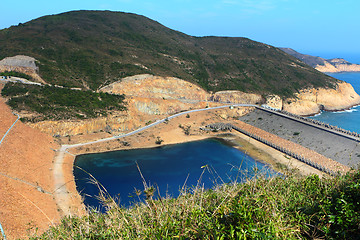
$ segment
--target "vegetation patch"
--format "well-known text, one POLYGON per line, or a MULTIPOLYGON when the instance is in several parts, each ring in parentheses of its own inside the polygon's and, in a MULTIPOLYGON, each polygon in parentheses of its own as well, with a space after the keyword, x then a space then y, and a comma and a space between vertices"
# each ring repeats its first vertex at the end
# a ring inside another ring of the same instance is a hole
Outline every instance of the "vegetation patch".
POLYGON ((93 118, 101 116, 105 116, 109 113, 107 112, 116 110, 121 111, 126 110, 124 103, 124 95, 114 95, 106 93, 99 93, 88 91, 73 90, 68 88, 62 88, 50 86, 27 85, 16 83, 7 83, 1 92, 2 96, 7 97, 9 106, 18 112, 23 111, 35 112, 39 115, 33 118, 21 119, 27 121, 57 120, 68 119, 82 119, 93 118))
POLYGON ((280 177, 269 179, 258 177, 241 184, 234 183, 219 185, 210 190, 205 190, 199 186, 189 189, 183 189, 181 195, 177 198, 161 198, 153 201, 153 196, 157 194, 155 187, 145 185, 144 191, 136 190, 137 195, 145 194, 146 200, 127 209, 119 207, 116 200, 107 197, 105 193, 100 196, 107 208, 107 213, 101 213, 91 210, 87 216, 81 217, 72 216, 63 219, 61 223, 40 236, 32 236, 31 239, 321 239, 359 239, 360 233, 360 172, 356 171, 343 176, 321 179, 316 175, 301 178, 294 176, 280 177))

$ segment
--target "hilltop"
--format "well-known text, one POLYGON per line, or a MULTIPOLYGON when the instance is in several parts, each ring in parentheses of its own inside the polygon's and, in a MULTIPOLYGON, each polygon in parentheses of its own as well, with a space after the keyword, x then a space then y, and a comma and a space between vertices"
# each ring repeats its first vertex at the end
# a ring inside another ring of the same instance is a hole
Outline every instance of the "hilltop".
POLYGON ((149 74, 166 77, 177 77, 196 84, 208 91, 237 90, 262 94, 275 94, 285 97, 289 97, 299 90, 309 87, 323 87, 332 86, 336 80, 317 71, 295 58, 274 47, 245 38, 237 37, 194 37, 168 28, 155 21, 140 15, 120 12, 100 11, 74 11, 57 15, 45 16, 20 25, 0 30, 0 59, 17 55, 23 55, 35 58, 40 77, 47 83, 77 88, 96 90, 104 86, 128 76, 139 74, 149 74))
POLYGON ((311 56, 311 55, 302 54, 290 48, 280 48, 280 49, 289 54, 297 58, 312 67, 322 72, 360 72, 360 65, 351 63, 342 58, 325 59, 320 57, 311 56))

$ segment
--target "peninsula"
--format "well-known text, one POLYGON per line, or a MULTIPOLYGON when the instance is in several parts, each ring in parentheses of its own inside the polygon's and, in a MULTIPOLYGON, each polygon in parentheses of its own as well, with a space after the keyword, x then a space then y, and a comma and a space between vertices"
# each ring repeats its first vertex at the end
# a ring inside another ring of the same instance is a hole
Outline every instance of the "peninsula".
POLYGON ((342 58, 325 59, 320 57, 311 56, 311 55, 302 54, 290 48, 280 48, 280 49, 302 61, 312 67, 321 72, 328 73, 350 72, 360 72, 360 65, 358 64, 351 63, 342 58))

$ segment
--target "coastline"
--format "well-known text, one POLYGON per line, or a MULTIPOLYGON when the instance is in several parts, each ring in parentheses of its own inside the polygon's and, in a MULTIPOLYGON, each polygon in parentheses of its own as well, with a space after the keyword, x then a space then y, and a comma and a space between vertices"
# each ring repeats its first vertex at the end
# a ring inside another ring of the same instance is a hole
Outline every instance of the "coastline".
MULTIPOLYGON (((295 171, 299 174, 317 174, 321 176, 325 176, 325 174, 272 148, 245 135, 234 131, 229 135, 228 131, 225 137, 223 133, 204 132, 198 129, 206 123, 224 121, 219 115, 220 112, 231 112, 230 108, 220 110, 210 110, 206 113, 204 112, 192 113, 190 119, 183 116, 171 119, 168 123, 162 123, 150 129, 146 129, 144 132, 129 136, 120 139, 92 144, 85 147, 72 148, 65 152, 67 144, 62 150, 63 160, 62 167, 55 171, 62 171, 63 179, 55 185, 64 187, 64 189, 56 192, 56 199, 58 206, 62 211, 62 215, 82 215, 86 214, 85 207, 82 202, 81 196, 77 191, 73 171, 74 161, 76 156, 82 154, 89 154, 93 153, 144 148, 158 147, 159 145, 155 143, 155 136, 160 136, 164 141, 164 145, 175 144, 215 137, 222 138, 236 144, 234 147, 244 152, 252 157, 256 160, 271 165, 274 170, 284 173, 295 171), (181 123, 184 124, 191 124, 192 129, 189 135, 184 134, 183 130, 177 126, 181 123), (124 146, 124 142, 130 143, 130 146, 124 146)), ((62 153, 58 150, 58 155, 62 153)))
POLYGON ((323 73, 328 75, 329 74, 336 74, 351 73, 360 73, 360 69, 359 71, 340 71, 330 72, 320 71, 323 73))
POLYGON ((310 117, 322 115, 320 114, 325 111, 326 112, 345 112, 352 109, 360 106, 360 103, 356 103, 358 104, 355 104, 351 106, 341 109, 331 110, 320 110, 319 112, 312 114, 306 115, 302 115, 302 117, 310 117))

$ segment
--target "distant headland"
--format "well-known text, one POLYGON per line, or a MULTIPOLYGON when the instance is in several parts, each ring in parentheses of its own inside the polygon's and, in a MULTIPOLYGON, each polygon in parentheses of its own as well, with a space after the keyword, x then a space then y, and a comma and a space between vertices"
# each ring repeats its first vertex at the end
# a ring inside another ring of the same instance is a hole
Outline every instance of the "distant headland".
POLYGON ((358 64, 351 63, 342 58, 325 59, 320 57, 313 56, 304 54, 302 54, 290 48, 280 48, 280 49, 302 61, 312 67, 321 72, 329 73, 348 72, 360 72, 360 65, 358 64))

